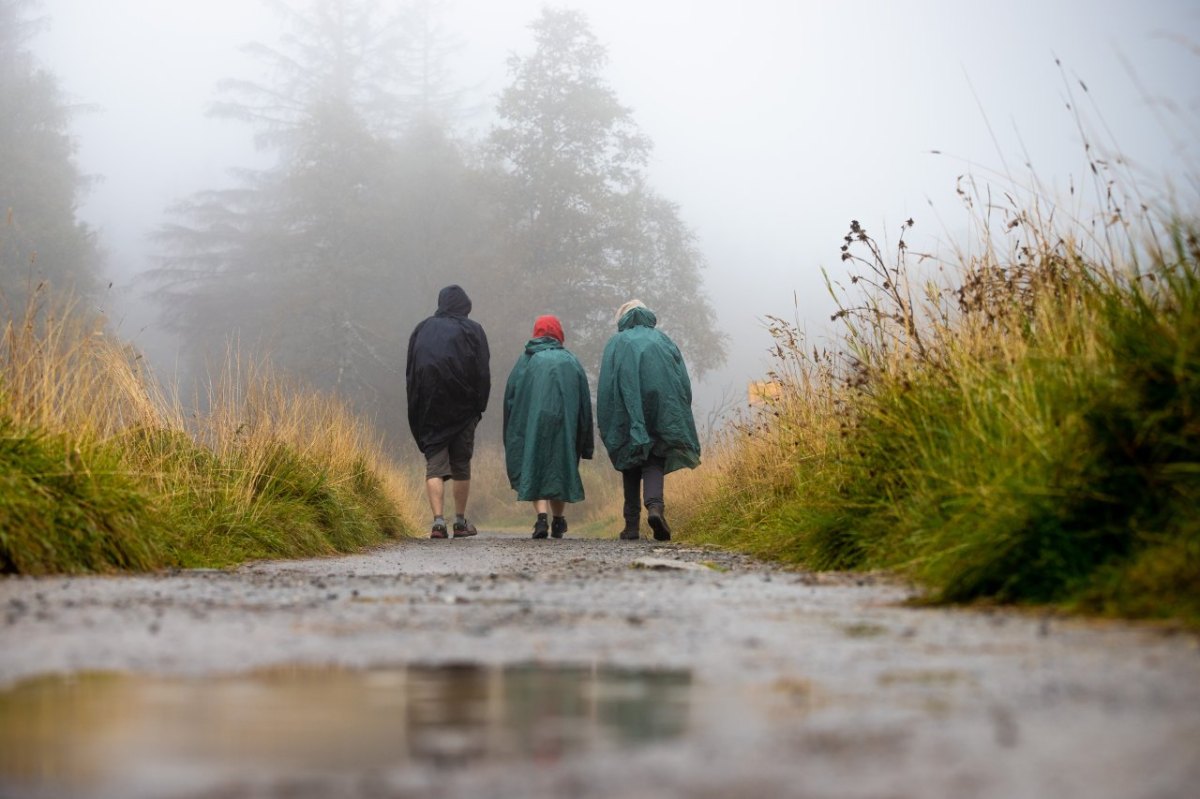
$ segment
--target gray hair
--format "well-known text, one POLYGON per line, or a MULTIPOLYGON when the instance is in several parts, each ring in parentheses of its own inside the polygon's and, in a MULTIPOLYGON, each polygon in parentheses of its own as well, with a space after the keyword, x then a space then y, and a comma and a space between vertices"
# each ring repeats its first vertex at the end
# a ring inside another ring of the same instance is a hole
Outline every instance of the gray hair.
POLYGON ((631 299, 620 306, 616 313, 614 321, 619 323, 620 320, 626 313, 634 308, 646 308, 645 304, 639 299, 631 299))

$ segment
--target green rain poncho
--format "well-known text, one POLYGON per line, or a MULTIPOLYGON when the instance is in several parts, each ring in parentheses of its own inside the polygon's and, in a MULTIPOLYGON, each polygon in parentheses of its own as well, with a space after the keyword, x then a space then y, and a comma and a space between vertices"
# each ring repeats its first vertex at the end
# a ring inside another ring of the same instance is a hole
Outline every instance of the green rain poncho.
POLYGON ((592 458, 594 447, 591 399, 586 375, 578 360, 555 339, 549 336, 529 339, 524 353, 518 358, 507 381, 504 398, 504 443, 508 477, 520 500, 550 499, 577 502, 584 499, 584 491, 578 469, 579 458, 592 458))
POLYGON ((681 468, 693 468, 700 464, 700 446, 691 409, 691 384, 681 353, 672 340, 656 328, 656 315, 646 307, 635 307, 624 314, 618 322, 618 333, 608 341, 602 359, 598 384, 597 415, 602 440, 616 469, 623 470, 643 464, 651 454, 664 458, 666 474, 681 468))

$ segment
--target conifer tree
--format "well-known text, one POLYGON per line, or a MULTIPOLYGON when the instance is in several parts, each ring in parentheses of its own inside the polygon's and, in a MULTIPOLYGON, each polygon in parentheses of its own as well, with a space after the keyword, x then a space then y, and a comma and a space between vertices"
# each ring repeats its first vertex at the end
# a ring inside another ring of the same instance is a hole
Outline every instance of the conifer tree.
POLYGON ((41 24, 29 16, 30 3, 19 0, 0 0, 0 297, 0 313, 19 313, 31 290, 44 283, 85 296, 95 293, 99 283, 100 256, 94 233, 77 218, 78 202, 88 183, 75 162, 76 146, 69 130, 73 109, 64 98, 56 77, 39 65, 28 45, 41 24))
POLYGON ((517 332, 539 312, 557 312, 574 332, 574 349, 594 368, 606 339, 614 332, 613 311, 626 300, 637 296, 661 313, 661 324, 681 345, 697 375, 719 364, 724 356, 724 337, 716 330, 715 315, 703 291, 701 257, 690 230, 679 218, 677 207, 656 194, 646 181, 645 168, 652 145, 602 76, 608 57, 580 11, 545 9, 532 25, 536 45, 531 55, 510 58, 511 84, 500 97, 498 121, 490 136, 490 150, 502 169, 496 189, 504 225, 505 258, 497 265, 490 294, 515 313, 503 324, 517 332))
POLYGON ((158 232, 165 253, 155 276, 166 318, 193 344, 194 363, 221 353, 232 336, 242 348, 268 352, 276 365, 314 385, 335 390, 367 411, 402 405, 403 342, 420 317, 431 312, 437 293, 426 267, 442 253, 454 254, 443 226, 464 227, 453 215, 471 211, 457 192, 465 180, 461 152, 431 109, 442 107, 430 75, 412 73, 413 49, 423 41, 425 20, 410 7, 399 12, 376 0, 314 0, 298 10, 276 2, 285 27, 277 45, 256 43, 246 49, 269 69, 264 81, 225 80, 214 114, 253 125, 258 143, 276 156, 266 170, 238 172, 236 188, 201 192, 176 205, 173 222, 158 232))

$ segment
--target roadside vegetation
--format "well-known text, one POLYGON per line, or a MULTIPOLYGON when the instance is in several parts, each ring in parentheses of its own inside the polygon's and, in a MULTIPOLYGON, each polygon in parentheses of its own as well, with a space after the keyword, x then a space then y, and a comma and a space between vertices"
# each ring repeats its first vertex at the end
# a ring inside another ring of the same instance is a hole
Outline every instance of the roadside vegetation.
POLYGON ((7 315, 0 346, 0 572, 31 574, 226 566, 254 558, 310 556, 347 551, 406 534, 411 528, 406 484, 383 455, 373 434, 337 401, 286 382, 232 354, 224 370, 214 378, 199 411, 188 412, 143 369, 141 355, 108 333, 100 318, 41 289, 34 292, 25 307, 7 315))
POLYGON ((887 247, 853 221, 843 243, 840 275, 829 275, 840 333, 826 347, 812 345, 794 325, 772 319, 775 363, 765 401, 729 428, 704 469, 677 482, 676 508, 690 539, 730 546, 816 569, 893 569, 927 586, 932 601, 1038 603, 1119 616, 1176 618, 1200 624, 1200 218, 1154 211, 1135 192, 1120 196, 1102 161, 1093 162, 1104 212, 1093 221, 1065 220, 1041 202, 966 184, 960 190, 975 228, 970 243, 943 259, 914 253, 904 241, 915 222, 905 221, 898 241, 887 247))

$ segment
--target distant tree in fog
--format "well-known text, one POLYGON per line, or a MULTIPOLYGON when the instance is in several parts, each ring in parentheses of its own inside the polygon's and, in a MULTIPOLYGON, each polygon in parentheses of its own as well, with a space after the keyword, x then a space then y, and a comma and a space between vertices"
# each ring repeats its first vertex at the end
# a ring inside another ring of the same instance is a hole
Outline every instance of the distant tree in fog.
POLYGON ((236 333, 244 347, 266 348, 276 364, 314 384, 336 390, 370 411, 381 402, 402 406, 403 343, 415 322, 428 313, 435 280, 425 280, 429 265, 451 256, 464 237, 447 229, 463 227, 454 215, 471 211, 456 189, 468 180, 457 146, 440 125, 443 95, 435 95, 430 73, 412 74, 413 48, 429 45, 425 19, 410 8, 406 14, 386 13, 383 3, 366 0, 316 0, 297 11, 277 2, 286 30, 277 46, 256 43, 247 49, 270 70, 265 81, 225 80, 214 114, 251 123, 260 145, 278 154, 272 168, 239 172, 236 188, 198 193, 175 207, 175 221, 159 230, 165 257, 155 275, 165 315, 195 346, 196 356, 222 352, 226 338, 236 333))
POLYGON ((399 56, 408 80, 408 88, 404 95, 410 116, 427 127, 448 128, 463 111, 462 106, 466 92, 456 84, 449 68, 450 55, 459 48, 458 40, 442 25, 445 3, 437 0, 410 0, 401 7, 405 40, 399 56))
POLYGON ((74 162, 75 144, 68 129, 73 110, 64 99, 55 76, 39 67, 26 45, 38 28, 25 11, 31 4, 22 0, 0 0, 0 296, 0 313, 21 311, 28 293, 42 281, 86 295, 94 293, 98 285, 99 254, 93 232, 76 217, 78 201, 88 182, 74 162))
POLYGON ((452 126, 460 97, 444 70, 450 40, 438 27, 436 2, 416 0, 390 14, 378 0, 313 0, 298 11, 279 3, 285 33, 275 45, 255 44, 249 49, 269 71, 260 81, 225 80, 214 113, 253 125, 259 144, 277 155, 271 168, 237 173, 235 188, 200 192, 177 205, 172 222, 159 230, 163 259, 155 273, 165 318, 181 332, 196 356, 223 356, 227 339, 235 334, 243 347, 265 348, 278 366, 316 385, 336 389, 404 440, 403 345, 416 322, 433 312, 440 287, 459 282, 475 300, 475 313, 495 340, 523 343, 536 312, 555 312, 567 323, 572 348, 595 366, 604 340, 614 331, 612 312, 626 299, 637 295, 657 310, 698 374, 720 362, 724 345, 702 287, 700 254, 676 207, 647 186, 643 171, 650 145, 600 76, 606 54, 577 12, 545 11, 533 25, 538 44, 532 56, 511 60, 513 83, 501 97, 498 123, 483 147, 475 152, 455 136, 452 126))
POLYGON ((532 25, 536 42, 532 55, 510 58, 511 85, 502 93, 488 149, 499 162, 498 211, 504 226, 498 263, 490 276, 488 297, 511 312, 502 325, 516 335, 538 312, 554 313, 562 317, 575 341, 571 347, 595 367, 604 342, 616 329, 611 315, 622 302, 636 296, 660 312, 661 322, 683 349, 695 374, 704 372, 724 360, 724 338, 716 329, 715 314, 702 289, 702 259, 691 232, 679 218, 676 206, 657 195, 647 184, 643 171, 652 145, 602 77, 607 55, 580 11, 545 9, 532 25))

